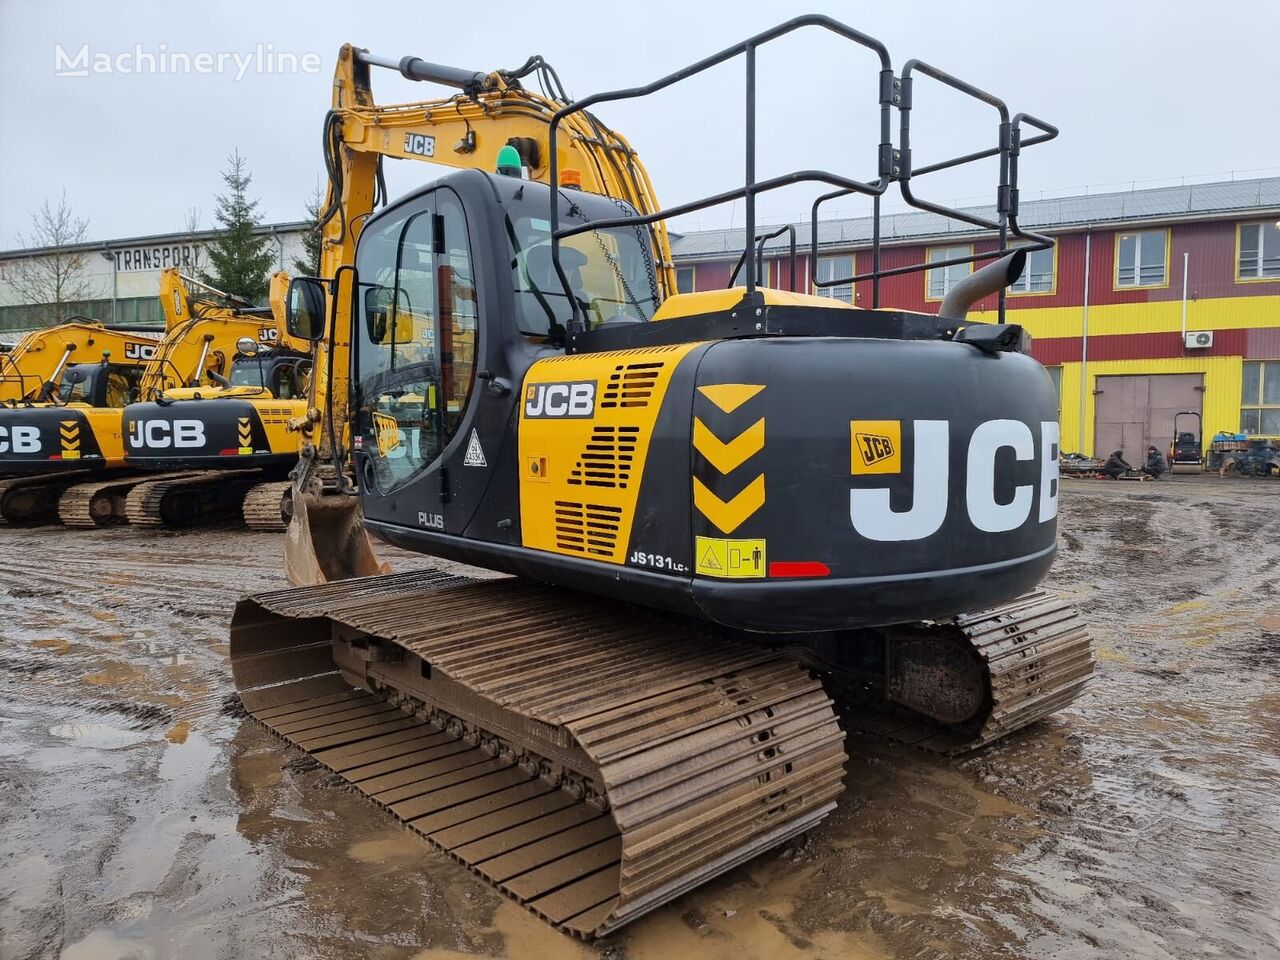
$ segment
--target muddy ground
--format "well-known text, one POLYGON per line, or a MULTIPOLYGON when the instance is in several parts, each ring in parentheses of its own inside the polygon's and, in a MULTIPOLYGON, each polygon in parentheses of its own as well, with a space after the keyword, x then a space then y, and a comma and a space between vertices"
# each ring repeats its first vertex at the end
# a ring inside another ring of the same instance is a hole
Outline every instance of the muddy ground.
MULTIPOLYGON (((1088 694, 1066 713, 969 758, 951 761, 851 736, 847 788, 836 813, 809 836, 763 856, 597 944, 586 947, 553 932, 236 713, 225 657, 227 621, 239 596, 281 584, 279 536, 250 534, 0 529, 0 958, 337 958, 572 957, 643 958, 1081 957, 1280 957, 1280 483, 1177 478, 1162 483, 1065 482, 1062 550, 1049 585, 1081 603, 1097 637, 1100 675, 1088 694)), ((427 562, 396 553, 400 567, 427 562)))

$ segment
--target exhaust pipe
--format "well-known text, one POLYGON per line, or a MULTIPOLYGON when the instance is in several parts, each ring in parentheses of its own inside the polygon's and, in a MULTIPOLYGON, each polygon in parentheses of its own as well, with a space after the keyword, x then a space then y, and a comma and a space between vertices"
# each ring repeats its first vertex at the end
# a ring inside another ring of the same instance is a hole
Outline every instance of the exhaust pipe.
POLYGON ((1017 280, 1024 269, 1027 255, 1025 249, 1018 250, 976 271, 952 288, 945 296, 939 308, 938 317, 955 320, 964 320, 972 306, 983 298, 1008 286, 1017 280))

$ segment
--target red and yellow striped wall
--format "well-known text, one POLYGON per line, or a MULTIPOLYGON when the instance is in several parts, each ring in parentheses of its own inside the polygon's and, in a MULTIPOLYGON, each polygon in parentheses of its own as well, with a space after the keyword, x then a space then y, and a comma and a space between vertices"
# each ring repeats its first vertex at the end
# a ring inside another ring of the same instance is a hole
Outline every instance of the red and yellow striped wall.
MULTIPOLYGON (((1167 266, 1163 285, 1121 288, 1116 282, 1116 250, 1119 228, 1066 233, 1057 237, 1053 288, 1050 292, 1007 296, 1007 321, 1022 324, 1033 336, 1033 355, 1047 366, 1061 368, 1062 448, 1093 454, 1096 377, 1112 375, 1193 373, 1204 375, 1203 425, 1206 438, 1219 431, 1239 431, 1243 362, 1280 359, 1280 280, 1241 279, 1237 271, 1239 226, 1256 218, 1136 226, 1131 229, 1166 231, 1167 266), (1213 332, 1213 346, 1205 349, 1185 348, 1183 330, 1213 332), (1087 304, 1087 360, 1083 364, 1087 304), (1082 384, 1082 366, 1089 383, 1082 384)), ((935 312, 938 302, 927 298, 925 274, 917 273, 887 278, 881 282, 881 306, 935 312)), ((702 290, 726 286, 732 261, 719 260, 699 262, 681 260, 680 267, 695 266, 695 287, 702 290)), ((922 263, 930 245, 885 247, 880 257, 884 269, 922 263)), ((770 258, 768 282, 777 287, 790 287, 790 265, 786 259, 770 258)), ((994 295, 979 303, 970 317, 993 321, 998 300, 994 295)), ((808 256, 801 256, 797 265, 797 290, 811 290, 808 256)), ((855 304, 866 307, 874 305, 870 281, 855 285, 855 304)), ((871 252, 857 251, 856 272, 871 270, 871 252)), ((993 240, 973 241, 974 252, 997 249, 993 240)), ((936 246, 965 245, 968 241, 939 241, 936 246)))

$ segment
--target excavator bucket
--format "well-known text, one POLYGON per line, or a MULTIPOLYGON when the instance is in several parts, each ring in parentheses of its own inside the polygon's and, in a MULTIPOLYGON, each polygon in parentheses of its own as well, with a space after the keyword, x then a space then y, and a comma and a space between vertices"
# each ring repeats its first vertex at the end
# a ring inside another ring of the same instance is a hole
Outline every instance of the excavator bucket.
POLYGON ((294 488, 293 513, 286 531, 285 566, 288 580, 296 586, 314 585, 390 572, 390 567, 378 559, 363 524, 359 498, 334 494, 322 495, 301 492, 294 488))

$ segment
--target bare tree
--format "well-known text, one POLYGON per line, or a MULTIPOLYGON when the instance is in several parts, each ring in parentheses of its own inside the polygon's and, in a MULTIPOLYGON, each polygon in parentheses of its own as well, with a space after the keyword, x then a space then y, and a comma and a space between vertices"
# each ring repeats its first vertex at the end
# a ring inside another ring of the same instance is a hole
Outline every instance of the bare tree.
POLYGON ((41 250, 37 255, 13 261, 6 271, 6 279, 16 302, 33 305, 52 305, 56 316, 62 316, 64 305, 95 298, 98 294, 97 284, 84 273, 92 252, 74 249, 86 242, 89 222, 87 218, 76 217, 67 202, 64 192, 55 208, 46 197, 39 210, 32 214, 32 232, 28 235, 19 234, 17 238, 20 247, 41 250))
POLYGON ((181 265, 184 273, 194 277, 202 266, 201 261, 203 250, 203 243, 197 236, 201 229, 202 213, 198 207, 192 206, 187 209, 184 219, 184 227, 185 241, 191 250, 191 260, 181 265))

